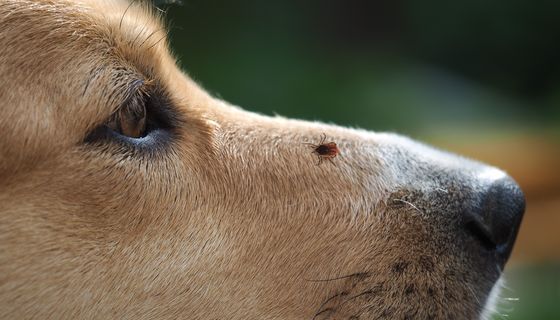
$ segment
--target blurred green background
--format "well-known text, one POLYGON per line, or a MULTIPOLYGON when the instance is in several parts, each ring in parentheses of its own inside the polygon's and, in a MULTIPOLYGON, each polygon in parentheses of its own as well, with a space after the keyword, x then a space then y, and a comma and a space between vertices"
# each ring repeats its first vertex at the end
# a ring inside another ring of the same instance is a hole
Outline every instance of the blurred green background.
POLYGON ((560 1, 474 0, 460 2, 439 0, 413 1, 404 0, 366 1, 321 0, 247 1, 184 0, 181 6, 165 6, 170 27, 172 47, 185 70, 211 93, 243 108, 262 113, 329 122, 379 131, 394 131, 504 168, 520 183, 527 196, 528 208, 513 257, 507 268, 507 287, 503 293, 501 313, 495 319, 560 319, 560 1))

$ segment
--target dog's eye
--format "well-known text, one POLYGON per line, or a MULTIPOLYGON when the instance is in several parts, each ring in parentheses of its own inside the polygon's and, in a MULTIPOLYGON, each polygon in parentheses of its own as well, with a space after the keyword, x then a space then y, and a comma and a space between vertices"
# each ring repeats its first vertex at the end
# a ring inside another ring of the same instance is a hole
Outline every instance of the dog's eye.
POLYGON ((136 149, 140 148, 146 150, 158 146, 162 146, 162 144, 169 141, 175 133, 175 129, 177 126, 178 120, 166 97, 161 91, 155 90, 140 90, 137 94, 131 97, 104 123, 96 128, 88 134, 84 141, 87 143, 93 143, 116 142, 122 145, 136 149))
POLYGON ((133 105, 125 106, 116 112, 106 125, 107 127, 124 136, 132 138, 140 138, 145 136, 147 132, 147 111, 145 103, 141 102, 135 102, 133 105))

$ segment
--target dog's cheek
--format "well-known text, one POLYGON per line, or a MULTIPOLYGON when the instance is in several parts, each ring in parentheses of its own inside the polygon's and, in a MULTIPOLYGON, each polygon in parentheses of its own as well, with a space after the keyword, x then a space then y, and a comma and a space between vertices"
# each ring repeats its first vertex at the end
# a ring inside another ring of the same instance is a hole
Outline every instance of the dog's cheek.
POLYGON ((49 218, 52 223, 73 221, 90 226, 93 233, 100 232, 103 236, 133 233, 139 233, 145 226, 188 211, 189 198, 192 193, 188 189, 195 188, 192 184, 196 179, 186 174, 190 172, 184 169, 181 162, 170 159, 148 160, 124 156, 116 159, 113 154, 108 152, 97 152, 78 150, 58 157, 42 164, 43 168, 39 167, 26 185, 27 194, 33 195, 30 200, 40 206, 51 203, 59 204, 54 213, 49 218))

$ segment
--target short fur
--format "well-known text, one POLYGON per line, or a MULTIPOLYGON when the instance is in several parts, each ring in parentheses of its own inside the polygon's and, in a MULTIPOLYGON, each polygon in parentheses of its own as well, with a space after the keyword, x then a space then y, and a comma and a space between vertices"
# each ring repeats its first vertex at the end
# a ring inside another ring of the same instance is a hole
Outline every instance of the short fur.
POLYGON ((474 252, 477 245, 461 229, 458 217, 465 204, 474 197, 483 177, 504 175, 501 171, 424 146, 403 137, 250 113, 212 97, 178 69, 165 41, 166 31, 149 4, 114 0, 0 0, 0 263, 0 319, 435 319, 477 318, 484 312, 487 299, 502 270, 474 252), (109 141, 88 142, 88 136, 120 107, 133 80, 156 83, 169 101, 177 126, 168 143, 147 148, 131 148, 109 141), (319 166, 305 142, 314 142, 324 133, 337 144, 343 157, 335 158, 336 166, 319 166))

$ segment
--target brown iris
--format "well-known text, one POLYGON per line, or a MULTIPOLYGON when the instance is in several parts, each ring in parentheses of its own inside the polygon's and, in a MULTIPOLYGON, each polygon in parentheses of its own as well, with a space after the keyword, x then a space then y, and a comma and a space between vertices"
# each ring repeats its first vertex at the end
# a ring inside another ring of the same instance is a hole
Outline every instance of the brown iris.
POLYGON ((133 138, 139 138, 146 135, 147 119, 147 112, 145 104, 140 101, 134 101, 134 102, 120 108, 113 116, 107 124, 108 127, 117 132, 125 136, 133 138))

